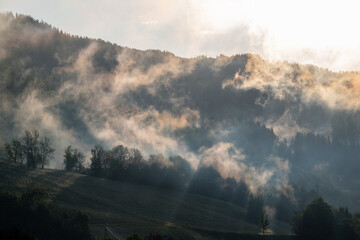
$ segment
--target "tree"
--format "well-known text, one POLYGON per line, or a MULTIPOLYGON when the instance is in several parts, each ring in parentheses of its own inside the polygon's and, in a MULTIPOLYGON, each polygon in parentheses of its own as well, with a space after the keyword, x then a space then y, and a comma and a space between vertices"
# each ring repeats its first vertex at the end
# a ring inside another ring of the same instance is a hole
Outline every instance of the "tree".
POLYGON ((335 212, 335 239, 360 239, 358 238, 360 237, 356 235, 355 225, 356 227, 355 219, 355 215, 354 213, 354 217, 349 210, 345 207, 339 207, 335 212))
POLYGON ((13 149, 15 160, 15 164, 17 159, 18 160, 19 159, 21 164, 23 164, 24 155, 23 146, 19 140, 15 139, 14 138, 11 142, 13 149))
POLYGON ((43 169, 45 164, 48 164, 49 160, 53 158, 53 154, 55 150, 50 146, 51 144, 50 139, 49 139, 46 137, 44 137, 39 143, 39 151, 40 161, 42 165, 42 169, 43 169))
POLYGON ((334 222, 334 216, 330 205, 325 202, 322 198, 318 198, 309 203, 305 208, 302 213, 295 216, 293 220, 293 230, 295 234, 299 236, 300 239, 313 240, 323 240, 331 239, 333 234, 334 222))
POLYGON ((39 141, 40 136, 38 130, 34 129, 32 131, 26 130, 23 137, 23 145, 19 140, 15 139, 8 143, 5 143, 5 150, 8 156, 9 160, 13 161, 16 163, 18 159, 22 165, 25 157, 26 159, 28 167, 36 168, 40 163, 43 169, 44 165, 48 164, 49 160, 53 158, 54 148, 51 147, 51 143, 49 138, 45 137, 39 141))
POLYGON ((36 129, 31 130, 33 131, 26 130, 23 139, 24 144, 22 146, 20 143, 21 149, 21 151, 26 158, 28 167, 36 168, 40 163, 43 169, 44 165, 48 164, 49 160, 53 158, 54 148, 51 147, 51 142, 49 138, 45 137, 44 138, 40 140, 40 135, 38 130, 36 129))
POLYGON ((353 215, 354 225, 354 229, 356 233, 357 233, 359 238, 360 238, 360 212, 355 212, 353 215))
POLYGON ((135 167, 138 168, 140 168, 143 162, 143 157, 141 153, 138 149, 137 149, 134 148, 129 150, 130 158, 130 162, 131 160, 130 164, 135 167))
POLYGON ((73 150, 70 144, 69 146, 65 148, 63 158, 64 156, 64 160, 63 161, 65 166, 65 170, 72 171, 74 167, 75 164, 74 163, 73 155, 72 152, 73 150))
POLYGON ((101 145, 95 145, 95 147, 91 149, 91 152, 92 156, 90 160, 91 160, 91 164, 90 167, 94 174, 95 175, 100 175, 101 172, 103 168, 103 163, 105 155, 105 151, 101 145))
POLYGON ((85 157, 86 157, 79 149, 75 148, 73 150, 73 156, 75 160, 75 165, 74 163, 75 170, 79 170, 79 171, 83 169, 84 167, 85 157))
POLYGON ((128 148, 123 146, 124 145, 118 145, 114 147, 113 147, 109 153, 108 155, 109 161, 107 162, 109 171, 109 177, 112 179, 120 179, 124 178, 124 174, 127 169, 129 166, 129 156, 130 156, 128 148))
POLYGON ((118 145, 114 147, 113 147, 111 151, 111 156, 112 160, 110 163, 110 168, 113 169, 118 168, 125 169, 128 167, 129 161, 129 150, 128 148, 123 146, 124 145, 118 145))
POLYGON ((269 228, 270 222, 267 215, 268 214, 262 213, 260 219, 260 224, 262 232, 262 235, 264 239, 264 235, 265 231, 269 228))
POLYGON ((72 148, 72 147, 70 144, 66 149, 65 147, 64 156, 63 154, 64 158, 65 169, 69 171, 78 170, 79 170, 83 169, 83 165, 85 160, 85 156, 81 151, 76 148, 72 148))
POLYGON ((12 161, 17 162, 19 159, 22 165, 23 157, 23 150, 21 142, 15 139, 12 139, 10 143, 5 143, 5 151, 7 155, 9 160, 12 161))
POLYGON ((15 155, 11 144, 10 143, 6 143, 4 144, 5 150, 5 151, 7 155, 9 161, 17 161, 15 160, 14 159, 14 155, 15 155))
POLYGON ((32 131, 25 130, 24 141, 24 153, 26 157, 27 161, 27 166, 29 167, 36 168, 39 162, 41 161, 39 151, 39 133, 37 129, 33 129, 32 131))

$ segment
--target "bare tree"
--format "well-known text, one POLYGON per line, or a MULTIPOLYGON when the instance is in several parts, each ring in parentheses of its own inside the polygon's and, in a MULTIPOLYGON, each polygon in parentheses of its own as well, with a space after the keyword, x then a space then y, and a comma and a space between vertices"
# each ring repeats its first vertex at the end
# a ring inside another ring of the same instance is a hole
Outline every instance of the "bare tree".
POLYGON ((267 215, 268 214, 262 213, 260 219, 260 224, 262 232, 262 237, 264 240, 264 235, 266 230, 269 229, 270 222, 267 215))

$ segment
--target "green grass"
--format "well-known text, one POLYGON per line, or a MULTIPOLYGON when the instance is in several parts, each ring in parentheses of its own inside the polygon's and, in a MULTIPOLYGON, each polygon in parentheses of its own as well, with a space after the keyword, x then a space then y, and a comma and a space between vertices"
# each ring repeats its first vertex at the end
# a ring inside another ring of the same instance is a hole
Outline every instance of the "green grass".
MULTIPOLYGON (((259 227, 245 221, 245 209, 227 202, 192 194, 161 189, 155 187, 124 182, 118 182, 75 173, 49 169, 39 169, 31 170, 25 167, 0 161, 0 181, 3 186, 19 192, 28 186, 42 186, 50 191, 55 202, 62 207, 68 207, 86 211, 91 219, 91 228, 94 235, 99 236, 103 234, 105 223, 109 226, 119 235, 123 237, 131 233, 136 232, 143 236, 151 232, 158 232, 171 235, 177 239, 258 239, 259 227)), ((280 234, 288 234, 290 230, 289 225, 272 220, 272 230, 280 234)))

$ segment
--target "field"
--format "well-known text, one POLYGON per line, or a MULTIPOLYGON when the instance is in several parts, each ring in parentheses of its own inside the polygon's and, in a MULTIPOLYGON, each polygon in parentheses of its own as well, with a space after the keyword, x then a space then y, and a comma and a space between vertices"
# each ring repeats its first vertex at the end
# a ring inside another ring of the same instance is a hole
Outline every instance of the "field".
MULTIPOLYGON (((0 160, 0 179, 2 186, 19 192, 28 186, 40 186, 49 190, 52 194, 52 198, 58 205, 85 211, 89 214, 91 221, 91 230, 95 236, 103 236, 105 223, 122 238, 135 232, 143 236, 152 232, 158 232, 172 236, 176 239, 258 239, 259 227, 245 221, 245 209, 230 203, 192 194, 165 190, 149 186, 122 182, 118 182, 60 170, 46 169, 37 169, 33 170, 0 160)), ((271 221, 271 230, 278 234, 287 235, 290 231, 290 225, 276 221, 271 221)), ((268 236, 268 239, 289 239, 289 236, 278 236, 268 236)))

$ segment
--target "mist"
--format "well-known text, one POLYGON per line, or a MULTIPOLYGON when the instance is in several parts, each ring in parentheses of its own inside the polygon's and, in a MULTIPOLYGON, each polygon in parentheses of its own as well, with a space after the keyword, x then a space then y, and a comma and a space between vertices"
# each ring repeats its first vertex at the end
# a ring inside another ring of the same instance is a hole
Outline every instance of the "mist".
MULTIPOLYGON (((180 156, 188 162, 193 170, 210 167, 216 170, 223 179, 233 179, 238 183, 245 183, 253 194, 263 193, 272 187, 290 194, 290 182, 312 188, 299 173, 298 168, 304 169, 310 174, 324 176, 331 181, 337 191, 347 190, 354 191, 348 206, 359 210, 359 202, 355 200, 354 186, 358 183, 360 131, 359 120, 359 72, 335 72, 312 65, 302 65, 279 61, 267 61, 255 54, 244 54, 231 56, 180 58, 169 52, 158 50, 141 51, 99 40, 69 35, 49 25, 22 15, 2 14, 0 20, 0 93, 1 131, 2 143, 14 137, 21 138, 25 129, 38 129, 42 135, 48 136, 56 149, 54 161, 50 162, 50 168, 63 168, 63 151, 70 144, 84 152, 88 162, 91 154, 90 149, 97 143, 109 149, 117 145, 139 149, 147 160, 152 155, 162 154, 165 159, 172 156, 180 156), (337 181, 342 175, 344 180, 337 181)), ((321 193, 327 194, 328 184, 318 186, 321 193)), ((349 199, 331 200, 337 205, 349 199)), ((210 37, 210 41, 218 42, 217 37, 210 37)))

